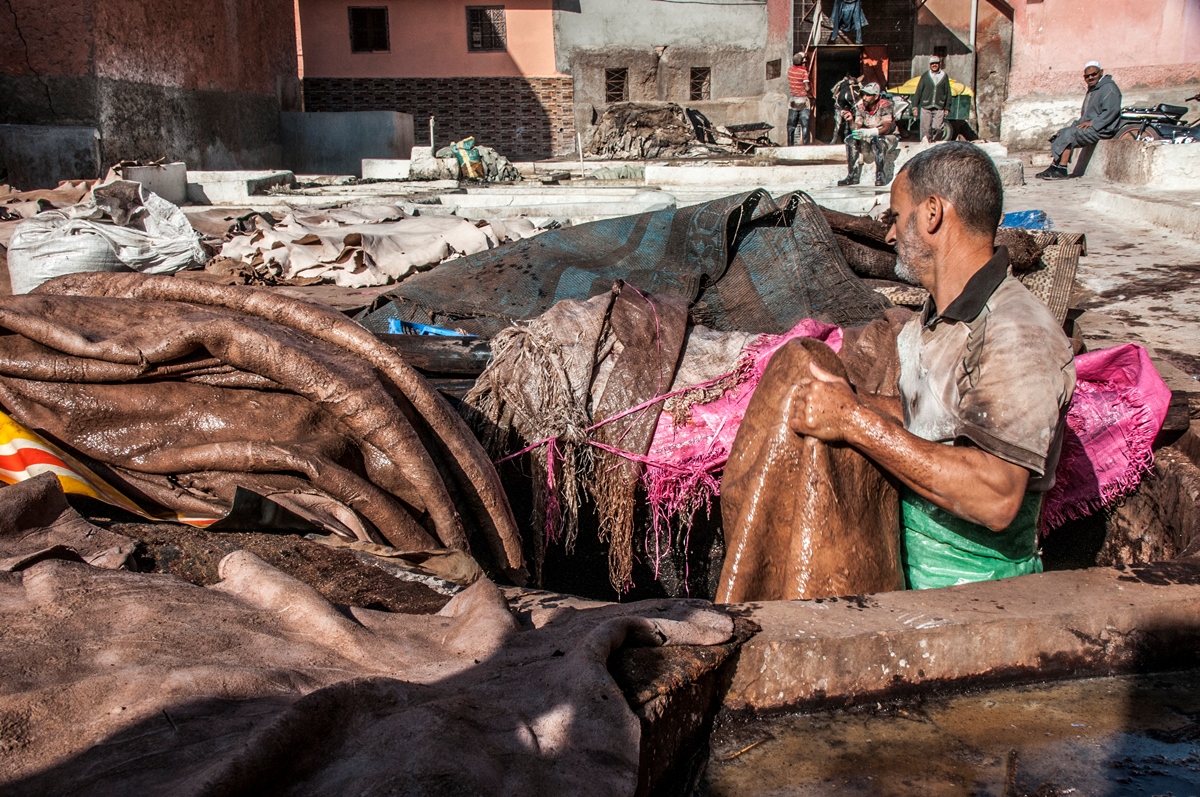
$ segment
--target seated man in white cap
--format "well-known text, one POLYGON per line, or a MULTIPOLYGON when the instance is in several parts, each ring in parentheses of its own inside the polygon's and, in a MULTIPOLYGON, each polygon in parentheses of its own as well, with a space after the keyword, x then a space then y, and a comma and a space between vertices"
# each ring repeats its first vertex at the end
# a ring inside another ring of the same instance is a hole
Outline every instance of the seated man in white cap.
POLYGON ((867 83, 861 87, 861 99, 856 103, 853 114, 848 111, 842 111, 843 117, 852 123, 852 132, 844 139, 847 149, 848 171, 847 177, 837 182, 839 186, 857 185, 860 180, 861 170, 860 153, 864 162, 867 157, 872 157, 875 164, 875 185, 881 186, 887 183, 885 172, 885 157, 890 150, 896 147, 898 140, 894 134, 895 124, 892 101, 882 96, 880 86, 876 83, 867 83))
POLYGON ((1080 119, 1061 130, 1051 139, 1053 162, 1050 167, 1036 176, 1043 179, 1066 179, 1069 175, 1067 169, 1074 149, 1095 144, 1102 139, 1110 139, 1115 135, 1118 125, 1122 101, 1122 93, 1110 76, 1104 74, 1098 61, 1089 61, 1085 67, 1084 79, 1088 89, 1083 102, 1080 119))

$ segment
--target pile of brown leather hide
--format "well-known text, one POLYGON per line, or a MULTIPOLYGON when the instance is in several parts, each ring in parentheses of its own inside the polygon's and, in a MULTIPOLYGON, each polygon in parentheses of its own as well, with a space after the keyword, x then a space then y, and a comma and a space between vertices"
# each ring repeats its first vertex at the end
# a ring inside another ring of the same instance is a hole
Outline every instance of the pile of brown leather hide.
POLYGON ((636 455, 645 455, 653 437, 662 404, 595 429, 589 428, 667 391, 675 377, 687 328, 687 304, 682 299, 646 295, 620 282, 610 292, 587 301, 563 300, 533 322, 503 331, 492 340, 493 361, 464 402, 493 455, 504 454, 512 431, 526 444, 555 437, 555 461, 551 462, 549 446, 543 444, 531 451, 535 497, 532 544, 536 579, 541 562, 546 524, 564 531, 568 548, 573 543, 580 500, 579 487, 586 488, 596 500, 601 538, 610 541, 610 581, 619 592, 629 587, 634 556, 634 512, 640 464, 606 452, 589 449, 589 438, 636 455), (563 485, 563 517, 547 517, 555 496, 546 489, 551 468, 554 481, 563 485))
POLYGON ((610 159, 627 158, 635 159, 677 157, 684 154, 697 143, 694 130, 680 106, 673 103, 651 102, 623 102, 604 105, 589 143, 588 150, 590 154, 610 159))
POLYGON ((132 274, 73 274, 47 282, 32 294, 0 299, 0 391, 0 404, 12 418, 68 449, 136 502, 194 516, 220 517, 229 510, 238 487, 255 492, 331 531, 412 551, 443 547, 474 551, 484 562, 520 581, 523 569, 519 535, 493 465, 466 425, 438 393, 392 349, 358 325, 329 308, 251 288, 132 274))
POLYGON ((722 479, 722 514, 727 551, 716 600, 723 602, 803 599, 904 589, 899 552, 898 492, 885 475, 869 460, 845 444, 829 444, 793 433, 788 424, 792 392, 802 379, 810 378, 809 362, 849 381, 862 396, 898 397, 899 360, 895 340, 910 312, 893 308, 879 322, 846 330, 839 358, 825 343, 803 338, 787 343, 773 356, 747 408, 722 479))
MULTIPOLYGON (((847 214, 822 207, 822 211, 847 262, 853 272, 862 277, 882 280, 903 281, 895 272, 896 252, 886 239, 888 230, 887 225, 870 217, 847 214)), ((1008 247, 1013 272, 1019 274, 1039 267, 1043 248, 1029 232, 1014 228, 999 228, 995 245, 1008 247)))
MULTIPOLYGON (((600 534, 608 543, 610 581, 618 592, 630 588, 634 557, 651 557, 650 535, 635 534, 635 506, 647 498, 638 486, 643 464, 594 447, 589 440, 643 456, 649 451, 662 410, 686 419, 688 402, 707 403, 723 395, 725 384, 686 393, 601 426, 604 420, 666 393, 715 380, 734 371, 745 347, 759 336, 689 326, 681 302, 643 293, 619 283, 612 293, 583 302, 565 299, 533 322, 511 328, 492 340, 494 359, 465 401, 497 456, 555 437, 553 456, 548 445, 535 445, 529 452, 535 501, 530 542, 536 580, 544 552, 543 529, 561 532, 570 548, 584 489, 594 497, 600 534)), ((851 449, 800 437, 788 429, 786 408, 792 388, 808 373, 809 358, 846 377, 863 394, 898 396, 899 361, 894 339, 911 311, 894 308, 869 325, 845 329, 840 359, 824 344, 808 338, 790 342, 774 355, 754 393, 720 484, 726 553, 717 599, 721 602, 810 598, 901 589, 897 492, 873 464, 851 449)))
POLYGON ((638 785, 641 725, 605 663, 623 644, 706 645, 725 643, 734 628, 730 619, 697 600, 602 606, 566 599, 543 605, 532 595, 513 612, 496 586, 484 578, 452 599, 437 615, 408 615, 330 605, 318 592, 241 550, 220 562, 221 582, 205 588, 172 576, 105 569, 120 564, 121 538, 91 526, 66 506, 53 475, 0 489, 0 671, 0 791, 7 795, 368 795, 633 795, 638 785))

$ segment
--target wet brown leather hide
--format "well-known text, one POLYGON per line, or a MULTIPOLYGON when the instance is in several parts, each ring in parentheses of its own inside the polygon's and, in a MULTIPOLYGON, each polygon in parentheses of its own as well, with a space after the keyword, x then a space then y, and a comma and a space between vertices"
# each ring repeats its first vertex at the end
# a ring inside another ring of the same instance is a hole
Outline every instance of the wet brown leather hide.
POLYGON ((809 374, 810 361, 848 380, 860 391, 895 397, 899 371, 894 340, 909 313, 890 309, 884 319, 862 328, 847 330, 841 361, 828 346, 812 339, 791 340, 774 355, 747 408, 722 479, 721 503, 727 551, 716 600, 720 603, 767 600, 805 599, 896 590, 904 588, 899 555, 898 492, 876 465, 845 444, 829 444, 796 434, 787 426, 792 389, 809 374))
POLYGON ((0 404, 15 419, 80 455, 127 495, 184 513, 224 514, 238 485, 300 510, 323 506, 357 517, 389 543, 406 551, 440 546, 468 550, 468 531, 474 532, 497 566, 519 581, 522 565, 519 534, 499 481, 485 452, 453 409, 394 350, 334 310, 265 291, 136 274, 75 274, 49 281, 31 294, 0 299, 0 348, 0 404))
MULTIPOLYGON (((687 302, 673 297, 654 296, 652 300, 623 284, 613 303, 609 318, 611 330, 622 347, 596 406, 594 417, 599 422, 669 391, 682 350, 687 322, 687 302)), ((609 566, 610 582, 620 592, 632 584, 634 511, 638 481, 643 465, 607 452, 597 454, 592 489, 600 516, 601 534, 610 541, 609 566)), ((651 444, 661 411, 661 404, 599 427, 594 433, 597 441, 644 456, 651 444)))
POLYGON ((720 645, 731 638, 733 623, 700 600, 603 604, 528 592, 510 604, 486 577, 459 593, 435 616, 331 605, 317 590, 240 549, 219 563, 220 583, 202 588, 176 576, 116 570, 135 541, 94 527, 69 508, 53 474, 0 489, 0 793, 8 797, 151 795, 178 797, 253 795, 518 795, 598 797, 635 794, 639 781, 639 752, 645 743, 638 718, 605 664, 622 645, 720 645))

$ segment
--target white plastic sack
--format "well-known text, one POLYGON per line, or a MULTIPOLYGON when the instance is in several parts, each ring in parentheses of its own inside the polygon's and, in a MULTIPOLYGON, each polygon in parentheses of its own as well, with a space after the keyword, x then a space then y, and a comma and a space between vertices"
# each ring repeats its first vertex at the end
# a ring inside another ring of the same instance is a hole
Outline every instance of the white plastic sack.
POLYGON ((13 293, 24 295, 51 278, 69 273, 130 270, 153 274, 165 274, 203 265, 207 258, 196 234, 181 209, 130 181, 117 181, 96 188, 86 202, 63 209, 45 211, 17 225, 8 246, 8 264, 13 293))

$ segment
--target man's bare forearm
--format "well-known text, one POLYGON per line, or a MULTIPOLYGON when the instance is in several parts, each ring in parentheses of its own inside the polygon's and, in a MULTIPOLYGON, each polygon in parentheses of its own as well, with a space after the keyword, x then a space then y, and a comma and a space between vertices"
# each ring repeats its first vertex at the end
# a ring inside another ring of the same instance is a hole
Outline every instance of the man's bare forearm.
POLYGON ((904 418, 902 405, 900 399, 896 397, 886 397, 862 392, 859 396, 859 401, 864 405, 875 410, 885 417, 890 418, 902 423, 904 418))
POLYGON ((852 422, 846 430, 846 441, 920 495, 957 516, 998 531, 1007 527, 1015 517, 1023 500, 1029 471, 975 448, 951 446, 930 442, 908 432, 894 419, 869 406, 860 405, 852 415, 852 422))

